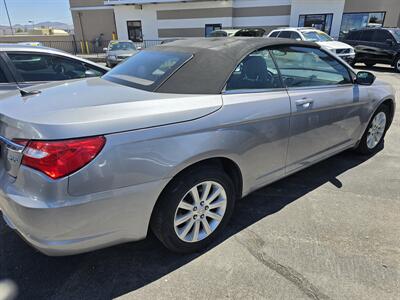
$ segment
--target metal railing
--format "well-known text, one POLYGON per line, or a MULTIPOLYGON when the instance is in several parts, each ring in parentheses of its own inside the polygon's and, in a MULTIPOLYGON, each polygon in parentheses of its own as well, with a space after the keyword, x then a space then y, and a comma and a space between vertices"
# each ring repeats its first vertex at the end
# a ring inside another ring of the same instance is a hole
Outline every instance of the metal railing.
MULTIPOLYGON (((78 41, 74 40, 72 41, 50 40, 44 41, 39 39, 34 41, 42 44, 43 46, 57 49, 76 55, 85 55, 101 57, 106 55, 103 49, 107 47, 110 41, 109 40, 97 41, 78 41)), ((145 40, 142 42, 135 42, 136 47, 141 47, 142 49, 151 47, 156 45, 161 44, 162 40, 145 40)), ((0 43, 18 43, 18 41, 14 41, 10 42, 6 41, 0 41, 0 43)), ((20 40, 22 42, 27 43, 27 41, 20 40)))

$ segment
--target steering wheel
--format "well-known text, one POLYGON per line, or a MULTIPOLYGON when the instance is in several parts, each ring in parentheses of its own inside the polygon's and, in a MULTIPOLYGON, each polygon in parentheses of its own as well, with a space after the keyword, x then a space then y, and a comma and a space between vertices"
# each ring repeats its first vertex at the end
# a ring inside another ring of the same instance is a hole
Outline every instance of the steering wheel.
POLYGON ((52 66, 53 70, 59 75, 66 76, 65 71, 66 73, 66 71, 65 67, 61 64, 56 64, 52 66))
POLYGON ((265 79, 267 83, 270 83, 273 88, 277 87, 276 78, 275 79, 275 74, 268 70, 267 69, 267 73, 265 75, 265 79))

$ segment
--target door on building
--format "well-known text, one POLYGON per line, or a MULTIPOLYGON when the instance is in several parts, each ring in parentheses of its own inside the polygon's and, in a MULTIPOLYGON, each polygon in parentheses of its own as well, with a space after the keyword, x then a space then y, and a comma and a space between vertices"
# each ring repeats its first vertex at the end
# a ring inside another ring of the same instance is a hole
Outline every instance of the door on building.
POLYGON ((206 24, 205 27, 205 37, 209 37, 211 32, 215 31, 216 30, 221 30, 222 28, 222 24, 206 24))
POLYGON ((329 35, 330 34, 333 16, 333 14, 309 14, 307 15, 300 15, 299 18, 299 27, 313 27, 319 30, 323 31, 329 35))
POLYGON ((127 25, 128 35, 129 40, 130 40, 134 42, 143 42, 143 38, 142 27, 141 21, 127 21, 127 25))

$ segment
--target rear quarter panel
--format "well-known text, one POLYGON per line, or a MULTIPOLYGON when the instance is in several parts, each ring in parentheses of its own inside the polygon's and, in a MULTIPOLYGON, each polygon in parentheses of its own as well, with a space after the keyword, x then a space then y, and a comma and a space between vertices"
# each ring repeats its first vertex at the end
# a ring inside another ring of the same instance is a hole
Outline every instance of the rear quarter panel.
MULTIPOLYGON (((167 178, 171 178, 188 166, 208 158, 223 157, 232 160, 241 169, 243 180, 243 192, 246 193, 256 186, 258 180, 267 180, 263 177, 267 165, 271 166, 270 171, 277 171, 285 157, 289 130, 290 102, 286 100, 279 104, 271 107, 261 107, 266 104, 260 99, 252 101, 239 101, 239 96, 224 98, 224 105, 220 110, 202 118, 192 121, 146 129, 107 135, 107 142, 105 147, 97 158, 90 164, 69 178, 69 193, 76 196, 88 194, 156 181, 167 178), (280 163, 275 159, 279 156, 280 163)), ((276 102, 282 101, 276 97, 276 102)))

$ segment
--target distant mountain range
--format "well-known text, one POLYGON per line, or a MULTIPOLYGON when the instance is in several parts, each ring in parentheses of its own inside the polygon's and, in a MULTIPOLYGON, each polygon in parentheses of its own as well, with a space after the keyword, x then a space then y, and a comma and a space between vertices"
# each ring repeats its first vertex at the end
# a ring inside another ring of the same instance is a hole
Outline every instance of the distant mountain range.
MULTIPOLYGON (((68 31, 70 31, 74 29, 73 25, 68 24, 60 22, 38 22, 40 23, 28 24, 14 24, 13 27, 14 31, 18 30, 16 29, 28 30, 33 28, 33 27, 37 28, 44 27, 49 27, 57 29, 62 29, 68 31)), ((0 30, 4 32, 5 31, 10 31, 10 27, 7 25, 0 25, 0 30)))

